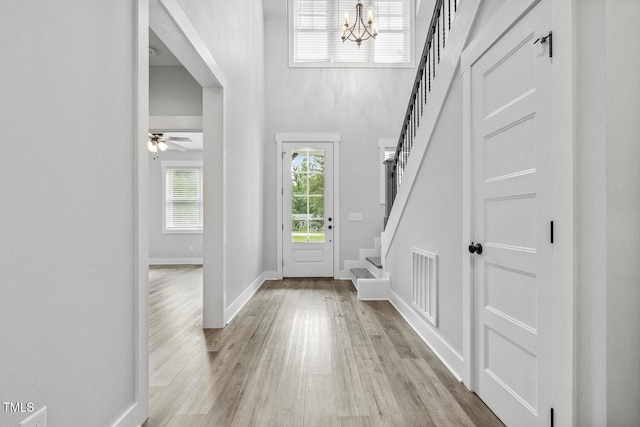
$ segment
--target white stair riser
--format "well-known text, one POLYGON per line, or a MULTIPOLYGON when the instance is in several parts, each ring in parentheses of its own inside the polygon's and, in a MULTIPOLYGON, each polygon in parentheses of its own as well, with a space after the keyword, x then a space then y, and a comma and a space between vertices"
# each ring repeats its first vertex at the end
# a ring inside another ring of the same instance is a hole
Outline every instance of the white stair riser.
POLYGON ((389 298, 390 281, 387 279, 359 279, 357 287, 358 291, 358 300, 388 300, 389 298))
POLYGON ((366 263, 368 264, 366 267, 376 278, 381 279, 383 278, 383 270, 380 268, 375 267, 374 265, 369 262, 366 263))
POLYGON ((367 256, 368 257, 380 257, 380 249, 360 249, 359 252, 360 260, 366 261, 367 256))

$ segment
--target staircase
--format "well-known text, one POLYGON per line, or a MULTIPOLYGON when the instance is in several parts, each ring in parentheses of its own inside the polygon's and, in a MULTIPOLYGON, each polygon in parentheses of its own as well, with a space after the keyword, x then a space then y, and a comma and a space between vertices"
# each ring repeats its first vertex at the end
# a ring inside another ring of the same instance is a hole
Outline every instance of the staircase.
POLYGON ((357 290, 358 300, 388 300, 389 296, 390 282, 390 278, 384 272, 381 257, 381 250, 380 237, 374 240, 374 248, 370 249, 361 249, 359 255, 359 261, 345 261, 345 270, 350 271, 350 278, 357 290))

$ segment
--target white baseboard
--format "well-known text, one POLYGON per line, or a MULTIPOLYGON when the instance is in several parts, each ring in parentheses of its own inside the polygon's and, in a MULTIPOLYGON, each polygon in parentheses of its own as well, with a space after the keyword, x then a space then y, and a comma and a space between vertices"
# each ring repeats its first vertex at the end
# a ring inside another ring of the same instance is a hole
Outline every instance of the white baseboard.
POLYGON ((149 265, 203 265, 203 259, 201 258, 149 258, 149 265))
POLYGON ((335 278, 337 280, 351 280, 351 276, 350 269, 349 270, 339 271, 338 274, 335 278))
POLYGON ((464 371, 464 362, 463 357, 452 348, 440 335, 434 328, 416 314, 414 310, 391 289, 389 292, 391 303, 401 315, 420 337, 430 348, 456 378, 461 383, 464 371))
POLYGON ((354 268, 358 268, 362 267, 362 264, 360 260, 345 260, 344 263, 344 270, 341 271, 340 270, 336 279, 341 280, 351 280, 351 269, 354 268))
POLYGON ((145 421, 148 414, 148 404, 146 405, 147 409, 145 414, 142 413, 144 406, 137 402, 127 409, 127 410, 116 422, 112 424, 112 427, 118 427, 137 426, 141 425, 145 421))
POLYGON ((280 280, 283 278, 279 276, 277 271, 267 271, 263 273, 265 277, 265 280, 280 280))
POLYGON ((224 314, 225 324, 230 323, 233 319, 246 304, 260 287, 264 282, 267 278, 267 272, 264 272, 254 280, 246 290, 232 303, 225 309, 225 316, 224 314))
POLYGON ((389 300, 390 281, 386 279, 361 279, 357 285, 358 297, 359 300, 367 301, 380 300, 389 300))

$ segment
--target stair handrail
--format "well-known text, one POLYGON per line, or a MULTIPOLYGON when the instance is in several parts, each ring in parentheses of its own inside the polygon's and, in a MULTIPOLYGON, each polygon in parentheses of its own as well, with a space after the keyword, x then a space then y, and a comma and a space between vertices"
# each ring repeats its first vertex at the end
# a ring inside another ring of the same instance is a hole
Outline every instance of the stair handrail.
POLYGON ((392 164, 386 168, 387 191, 385 209, 385 226, 401 183, 413 144, 415 136, 420 124, 420 118, 424 112, 424 108, 436 74, 437 67, 440 62, 441 53, 446 44, 446 40, 452 25, 460 0, 436 0, 432 17, 411 93, 392 164))

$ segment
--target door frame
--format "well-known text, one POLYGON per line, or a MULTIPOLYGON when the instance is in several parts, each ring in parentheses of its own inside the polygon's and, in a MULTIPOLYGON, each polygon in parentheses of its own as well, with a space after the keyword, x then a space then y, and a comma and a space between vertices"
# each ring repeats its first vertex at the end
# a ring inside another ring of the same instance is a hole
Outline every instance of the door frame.
MULTIPOLYGON (((574 145, 575 141, 573 103, 574 91, 573 2, 564 2, 560 0, 549 0, 552 8, 551 28, 554 36, 554 55, 551 73, 552 97, 552 140, 555 162, 550 166, 559 181, 552 183, 554 189, 553 198, 556 203, 553 221, 556 225, 553 269, 558 272, 554 285, 553 321, 554 325, 553 354, 555 385, 553 392, 556 425, 574 425, 576 409, 576 396, 575 375, 576 357, 575 350, 576 330, 574 302, 576 298, 574 188, 574 145)), ((478 387, 474 382, 475 357, 474 352, 474 305, 475 297, 473 288, 474 260, 466 248, 473 239, 473 194, 472 148, 471 67, 492 45, 541 0, 524 0, 516 2, 506 2, 483 28, 462 53, 461 68, 463 87, 463 127, 462 168, 463 172, 462 275, 463 356, 464 362, 463 381, 472 392, 478 387)))
POLYGON ((165 117, 153 117, 154 125, 162 122, 163 127, 172 126, 183 128, 200 125, 204 141, 203 153, 204 207, 205 212, 203 238, 203 328, 223 328, 228 320, 226 314, 226 252, 223 245, 226 240, 226 187, 225 162, 227 142, 225 120, 226 99, 224 90, 227 85, 227 78, 210 51, 185 14, 177 0, 147 0, 149 4, 149 20, 148 27, 152 29, 202 88, 203 117, 175 117, 169 120, 165 117))
POLYGON ((223 243, 226 233, 224 217, 225 197, 224 155, 227 141, 224 123, 226 78, 205 44, 193 27, 176 0, 137 0, 132 6, 135 22, 133 45, 136 51, 134 60, 135 68, 135 138, 132 149, 133 160, 136 165, 134 235, 132 239, 135 245, 135 317, 132 325, 135 337, 134 388, 134 400, 131 406, 121 418, 115 422, 114 426, 136 425, 142 423, 149 415, 149 361, 148 334, 149 313, 148 274, 149 246, 148 225, 148 185, 149 179, 147 142, 150 122, 149 111, 149 84, 148 35, 151 24, 157 34, 160 28, 166 37, 165 43, 203 88, 203 115, 208 125, 202 125, 203 137, 210 139, 205 141, 216 149, 203 150, 203 167, 211 169, 216 175, 210 175, 214 184, 206 192, 207 204, 219 209, 209 221, 205 220, 205 228, 209 231, 204 235, 203 259, 211 273, 210 277, 219 277, 222 270, 222 278, 218 280, 204 279, 204 307, 209 309, 203 313, 204 327, 223 327, 225 323, 225 299, 226 281, 223 243))
POLYGON ((276 154, 277 179, 276 192, 277 215, 276 215, 277 245, 277 278, 282 280, 283 276, 283 181, 282 174, 283 162, 283 143, 294 142, 310 143, 312 142, 329 143, 333 144, 333 214, 334 222, 333 245, 333 277, 338 279, 339 273, 339 245, 340 237, 339 182, 339 153, 340 133, 275 133, 275 141, 277 145, 276 154))

